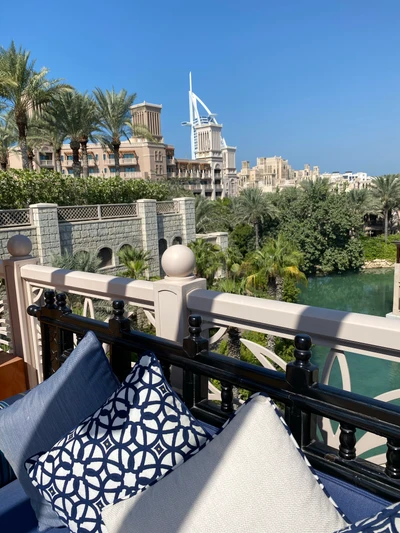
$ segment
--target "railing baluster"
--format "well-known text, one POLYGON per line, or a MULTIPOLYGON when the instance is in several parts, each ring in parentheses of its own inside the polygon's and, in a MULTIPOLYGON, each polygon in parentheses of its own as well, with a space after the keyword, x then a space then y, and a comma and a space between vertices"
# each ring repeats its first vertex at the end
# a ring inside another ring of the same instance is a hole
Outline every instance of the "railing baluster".
POLYGON ((387 460, 385 472, 389 477, 398 479, 400 476, 400 439, 388 439, 387 444, 387 451, 386 456, 387 460))
MULTIPOLYGON (((183 398, 187 406, 191 407, 195 404, 208 397, 208 379, 204 376, 194 375, 192 371, 183 370, 183 398)), ((189 324, 189 336, 185 337, 183 341, 183 347, 189 358, 194 359, 200 353, 205 350, 208 351, 208 340, 201 336, 201 329, 202 319, 200 315, 190 315, 188 320, 189 324)))
POLYGON ((356 450, 355 446, 356 442, 356 428, 350 424, 342 423, 340 425, 340 434, 339 438, 340 442, 339 451, 339 456, 346 460, 351 460, 356 458, 356 450))
POLYGON ((226 413, 231 413, 234 411, 233 404, 233 385, 221 381, 221 410, 226 413))

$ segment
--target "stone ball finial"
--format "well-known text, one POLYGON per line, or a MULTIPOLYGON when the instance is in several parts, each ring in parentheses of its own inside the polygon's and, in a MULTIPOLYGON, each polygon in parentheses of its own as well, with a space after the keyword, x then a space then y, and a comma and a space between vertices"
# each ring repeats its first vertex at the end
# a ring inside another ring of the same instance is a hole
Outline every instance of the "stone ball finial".
POLYGON ((8 251, 12 257, 21 257, 28 256, 32 250, 32 243, 30 239, 24 235, 18 234, 12 237, 8 240, 7 247, 8 251))
POLYGON ((193 271, 195 266, 195 256, 191 249, 184 245, 178 244, 170 247, 163 254, 161 262, 163 268, 167 276, 173 278, 181 278, 193 275, 193 271))

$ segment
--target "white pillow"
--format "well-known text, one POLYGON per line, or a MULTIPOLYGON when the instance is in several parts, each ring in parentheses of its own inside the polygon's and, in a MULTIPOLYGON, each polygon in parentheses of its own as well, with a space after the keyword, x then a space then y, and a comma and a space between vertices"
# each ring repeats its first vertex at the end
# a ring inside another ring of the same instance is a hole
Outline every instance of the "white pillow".
POLYGON ((286 425, 282 424, 271 400, 263 395, 257 395, 242 407, 224 429, 196 455, 151 487, 129 499, 120 502, 103 510, 102 516, 109 533, 208 533, 216 531, 227 533, 331 533, 347 525, 330 499, 321 487, 301 455, 286 425))

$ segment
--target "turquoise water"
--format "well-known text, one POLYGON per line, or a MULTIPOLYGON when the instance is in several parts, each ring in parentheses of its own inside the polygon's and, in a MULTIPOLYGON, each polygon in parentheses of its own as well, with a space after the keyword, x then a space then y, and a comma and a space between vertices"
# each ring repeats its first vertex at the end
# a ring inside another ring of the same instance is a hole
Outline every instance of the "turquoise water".
MULTIPOLYGON (((392 310, 392 304, 394 277, 393 269, 375 269, 349 274, 310 278, 307 287, 301 287, 301 294, 299 303, 315 306, 378 316, 384 316, 392 310)), ((352 391, 372 397, 389 390, 400 388, 400 364, 348 352, 346 352, 352 387, 352 391)), ((321 374, 329 349, 324 347, 316 346, 313 349, 313 356, 312 361, 319 366, 321 374)), ((337 361, 335 361, 329 383, 334 386, 341 387, 342 383, 340 371, 337 361)))

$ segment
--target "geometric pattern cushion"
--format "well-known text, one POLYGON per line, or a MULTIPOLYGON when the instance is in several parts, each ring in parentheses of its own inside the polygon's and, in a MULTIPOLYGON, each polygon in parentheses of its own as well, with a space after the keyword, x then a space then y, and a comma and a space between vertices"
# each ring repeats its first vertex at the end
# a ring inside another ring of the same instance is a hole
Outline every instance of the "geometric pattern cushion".
POLYGON ((103 511, 103 517, 108 533, 156 533, 160 532, 189 533, 202 533, 218 531, 233 533, 255 533, 268 532, 291 533, 331 533, 346 526, 346 522, 303 458, 295 441, 272 401, 263 394, 256 394, 251 400, 242 406, 219 433, 215 434, 209 443, 197 454, 154 485, 130 498, 107 507, 103 511))
POLYGON ((30 478, 39 491, 50 503, 61 519, 72 532, 106 532, 101 517, 101 511, 105 506, 136 494, 155 482, 199 450, 208 439, 208 435, 165 380, 160 364, 154 354, 146 353, 141 357, 119 389, 92 415, 88 417, 54 446, 49 452, 32 457, 26 464, 30 478))
POLYGON ((377 513, 374 517, 368 518, 358 522, 339 531, 336 533, 400 533, 400 503, 396 503, 377 513))
POLYGON ((95 411, 120 385, 112 370, 100 343, 93 332, 89 331, 62 365, 53 375, 37 386, 30 390, 28 394, 0 412, 0 448, 16 475, 25 492, 29 497, 39 523, 39 530, 43 531, 52 527, 60 527, 64 525, 49 504, 33 485, 26 472, 25 461, 33 455, 47 451, 82 420, 95 411))

